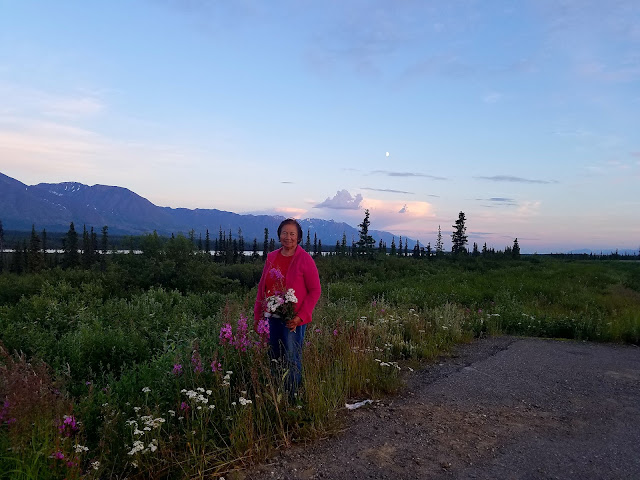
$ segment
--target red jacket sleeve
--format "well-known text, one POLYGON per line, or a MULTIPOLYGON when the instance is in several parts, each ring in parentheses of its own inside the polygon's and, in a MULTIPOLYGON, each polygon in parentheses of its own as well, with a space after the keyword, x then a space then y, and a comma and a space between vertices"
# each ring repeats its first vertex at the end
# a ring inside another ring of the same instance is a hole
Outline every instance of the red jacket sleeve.
POLYGON ((309 254, 304 257, 303 272, 303 279, 305 286, 306 294, 297 313, 300 317, 302 321, 302 324, 310 323, 312 319, 312 313, 321 295, 321 287, 317 267, 313 259, 309 254))

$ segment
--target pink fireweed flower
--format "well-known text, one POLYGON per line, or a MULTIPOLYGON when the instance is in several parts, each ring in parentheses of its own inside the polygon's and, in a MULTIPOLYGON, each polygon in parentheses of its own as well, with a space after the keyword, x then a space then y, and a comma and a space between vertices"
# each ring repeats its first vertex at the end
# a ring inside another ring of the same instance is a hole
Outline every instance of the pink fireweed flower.
POLYGON ((230 323, 226 323, 221 327, 219 338, 223 346, 224 345, 233 345, 233 336, 232 327, 230 323))
POLYGON ((333 334, 334 336, 338 336, 338 329, 334 329, 333 334))
POLYGON ((275 268, 271 268, 269 271, 269 276, 270 276, 274 279, 279 281, 284 279, 285 278, 283 274, 281 273, 279 269, 275 268))
POLYGON ((250 341, 248 337, 248 318, 243 315, 238 319, 237 326, 237 330, 236 335, 234 338, 234 344, 236 349, 246 353, 248 347, 251 345, 250 341))
POLYGON ((180 410, 183 411, 188 412, 188 411, 190 408, 188 404, 187 403, 183 401, 182 403, 181 401, 180 410))
POLYGON ((183 369, 182 365, 178 363, 179 364, 174 364, 172 372, 175 376, 178 376, 182 374, 183 369))
POLYGON ((52 453, 51 458, 62 460, 65 458, 64 453, 58 450, 52 453))
POLYGON ((260 337, 262 341, 268 341, 268 340, 270 336, 269 324, 268 319, 264 318, 262 318, 258 321, 257 328, 257 332, 260 337))
POLYGON ((211 369, 212 373, 214 373, 220 371, 221 371, 222 367, 221 368, 221 363, 215 359, 211 362, 211 369))
POLYGON ((74 416, 70 415, 65 415, 63 421, 58 427, 59 432, 66 437, 70 437, 78 431, 77 422, 74 416))

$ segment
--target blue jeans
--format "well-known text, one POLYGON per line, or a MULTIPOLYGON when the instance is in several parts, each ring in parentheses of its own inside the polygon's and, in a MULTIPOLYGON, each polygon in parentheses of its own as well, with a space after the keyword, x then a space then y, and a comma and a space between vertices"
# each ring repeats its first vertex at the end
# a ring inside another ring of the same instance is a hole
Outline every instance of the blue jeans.
POLYGON ((295 332, 291 332, 281 320, 269 318, 269 335, 270 355, 271 359, 278 360, 279 373, 287 372, 285 378, 284 383, 285 389, 291 398, 293 397, 301 383, 302 379, 302 348, 306 329, 306 325, 301 325, 296 328, 295 332))

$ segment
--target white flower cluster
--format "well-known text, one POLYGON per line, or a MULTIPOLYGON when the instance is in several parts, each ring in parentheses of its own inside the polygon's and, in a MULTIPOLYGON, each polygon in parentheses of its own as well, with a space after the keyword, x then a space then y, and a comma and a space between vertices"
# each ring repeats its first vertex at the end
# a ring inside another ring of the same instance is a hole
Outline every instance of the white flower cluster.
POLYGON ((134 420, 127 420, 126 424, 134 427, 133 435, 139 436, 158 428, 165 422, 165 418, 155 418, 149 415, 140 417, 140 420, 145 424, 142 430, 139 429, 138 421, 134 420))
POLYGON ((88 447, 77 444, 74 446, 74 450, 76 453, 80 453, 85 452, 89 450, 88 447))
POLYGON ((157 451, 158 447, 158 443, 157 439, 152 439, 146 448, 143 442, 139 440, 134 441, 132 449, 127 454, 131 456, 139 452, 145 453, 157 451))
POLYGON ((188 398, 196 403, 208 404, 209 399, 204 395, 205 391, 203 388, 201 392, 198 391, 201 389, 196 389, 196 391, 192 390, 181 389, 181 393, 185 394, 188 398))
POLYGON ((230 380, 231 376, 233 373, 233 371, 226 371, 226 373, 224 377, 223 376, 223 381, 222 386, 230 386, 230 380))
POLYGON ((298 301, 297 297, 296 297, 294 289, 291 288, 287 290, 287 291, 284 298, 285 302, 292 303, 297 303, 298 301))
POLYGON ((401 370, 401 368, 398 363, 399 362, 384 362, 379 359, 376 358, 375 361, 378 362, 381 367, 394 367, 398 370, 401 370))
POLYGON ((90 463, 91 467, 94 470, 98 470, 100 466, 100 462, 98 461, 94 461, 90 463))
POLYGON ((142 387, 142 391, 143 393, 147 393, 151 392, 151 389, 149 387, 144 387, 143 389, 142 387))
POLYGON ((239 397, 239 403, 243 406, 245 406, 249 404, 252 404, 252 400, 244 398, 245 397, 239 397))
POLYGON ((268 312, 273 313, 284 303, 283 299, 277 295, 273 295, 273 296, 268 297, 266 305, 268 312))

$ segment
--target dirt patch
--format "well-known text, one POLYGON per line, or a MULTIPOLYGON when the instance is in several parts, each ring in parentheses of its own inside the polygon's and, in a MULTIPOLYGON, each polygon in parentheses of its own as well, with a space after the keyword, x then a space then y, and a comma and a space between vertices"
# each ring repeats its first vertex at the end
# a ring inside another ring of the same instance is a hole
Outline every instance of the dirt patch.
POLYGON ((636 449, 640 441, 640 388, 637 377, 640 366, 640 348, 507 337, 496 337, 460 347, 453 357, 442 360, 409 377, 407 387, 399 397, 379 400, 356 411, 344 411, 346 430, 335 437, 303 446, 294 446, 252 470, 230 474, 226 478, 275 479, 329 479, 492 478, 538 479, 543 478, 581 479, 586 478, 640 478, 640 461, 636 449))

